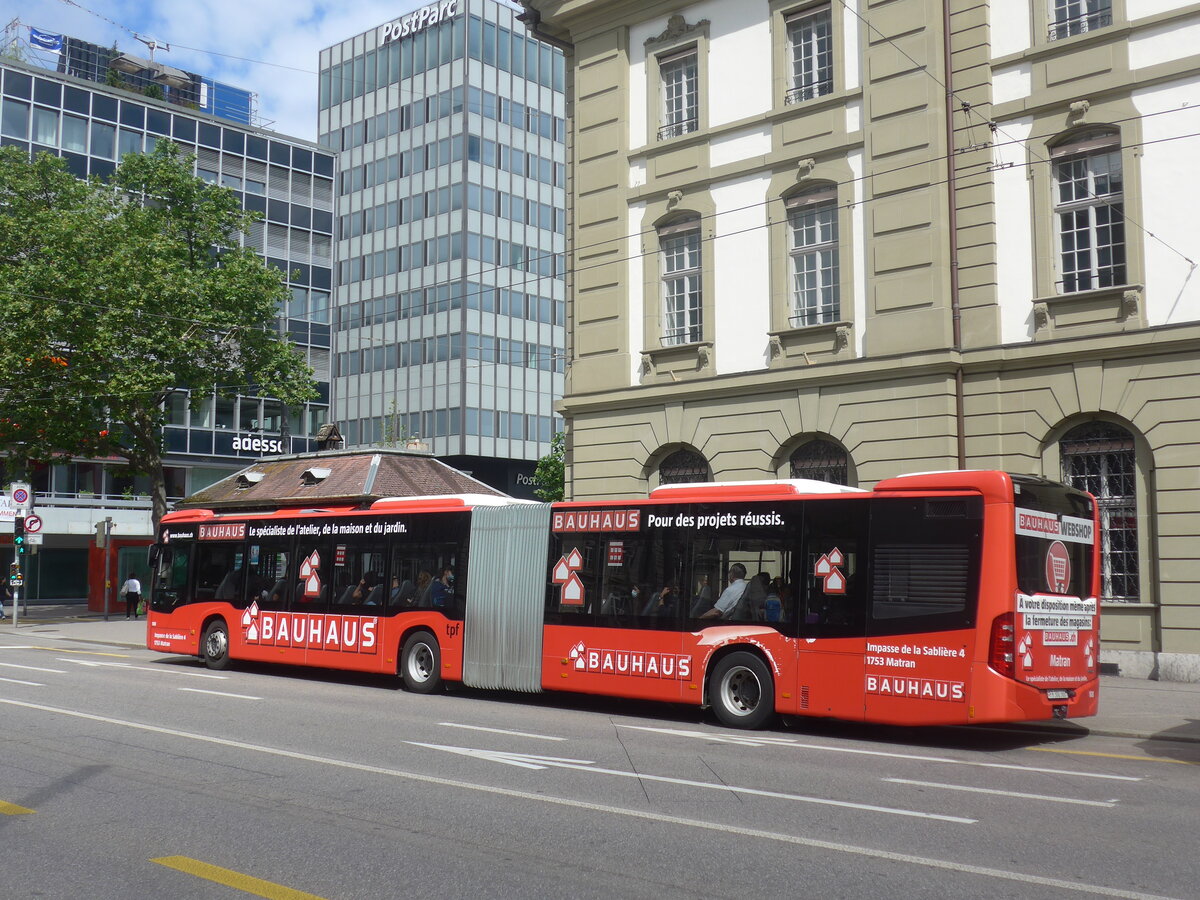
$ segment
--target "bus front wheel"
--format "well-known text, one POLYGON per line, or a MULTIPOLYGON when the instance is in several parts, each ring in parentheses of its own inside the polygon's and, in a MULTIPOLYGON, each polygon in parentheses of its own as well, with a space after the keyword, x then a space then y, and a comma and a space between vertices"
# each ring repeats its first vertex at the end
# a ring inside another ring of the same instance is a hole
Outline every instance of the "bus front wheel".
POLYGON ((224 621, 218 619, 212 622, 205 631, 202 641, 202 657, 207 667, 214 670, 222 670, 227 668, 230 662, 228 629, 224 621))
POLYGON ((728 727, 754 729, 764 726, 774 712, 774 698, 773 679, 766 665, 760 657, 750 652, 738 651, 729 654, 720 660, 712 674, 709 687, 710 704, 721 723, 728 727))
POLYGON ((401 675, 406 688, 411 692, 427 694, 435 691, 442 685, 440 651, 436 638, 428 632, 420 631, 411 635, 404 644, 401 656, 401 675))

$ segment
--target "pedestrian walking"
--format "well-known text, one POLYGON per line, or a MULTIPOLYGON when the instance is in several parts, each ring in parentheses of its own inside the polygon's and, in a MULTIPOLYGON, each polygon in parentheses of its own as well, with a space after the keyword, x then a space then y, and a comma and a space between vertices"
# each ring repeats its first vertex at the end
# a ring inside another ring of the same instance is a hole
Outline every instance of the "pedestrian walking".
POLYGON ((141 598, 141 585, 135 573, 131 573, 122 587, 121 591, 124 596, 126 605, 126 619, 132 617, 136 619, 139 615, 138 608, 141 598))

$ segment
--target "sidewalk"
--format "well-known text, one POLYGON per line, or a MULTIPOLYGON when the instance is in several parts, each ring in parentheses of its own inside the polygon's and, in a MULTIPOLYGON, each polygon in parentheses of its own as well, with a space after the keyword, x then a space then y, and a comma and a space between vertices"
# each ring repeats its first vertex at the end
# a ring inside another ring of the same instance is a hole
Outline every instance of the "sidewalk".
MULTIPOLYGON (((1100 713, 1091 719, 1035 722, 1011 726, 1022 731, 1076 735, 1087 733, 1144 740, 1169 741, 1200 744, 1200 684, 1151 681, 1113 676, 1101 676, 1100 713)), ((145 647, 146 619, 125 619, 123 604, 111 611, 108 620, 77 603, 36 603, 21 611, 19 628, 13 628, 11 605, 5 607, 6 617, 0 623, 0 636, 72 641, 139 649, 145 647)))

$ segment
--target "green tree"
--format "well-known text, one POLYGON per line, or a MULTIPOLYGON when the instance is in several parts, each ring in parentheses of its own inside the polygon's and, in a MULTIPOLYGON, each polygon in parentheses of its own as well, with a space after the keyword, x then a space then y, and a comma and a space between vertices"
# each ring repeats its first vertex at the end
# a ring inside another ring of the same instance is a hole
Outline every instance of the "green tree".
POLYGON ((549 453, 538 460, 534 475, 534 492, 539 499, 550 502, 563 500, 565 491, 565 433, 559 432, 552 439, 549 453))
POLYGON ((15 148, 0 149, 0 373, 0 444, 17 468, 63 456, 120 457, 132 470, 150 476, 155 527, 166 509, 162 440, 166 401, 175 390, 190 389, 195 404, 215 390, 224 397, 245 393, 273 396, 293 406, 316 396, 310 371, 292 345, 280 335, 276 314, 289 296, 278 272, 237 241, 253 220, 229 190, 211 186, 191 174, 193 160, 165 141, 150 155, 126 155, 107 185, 70 176, 61 160, 42 153, 33 161, 15 148))

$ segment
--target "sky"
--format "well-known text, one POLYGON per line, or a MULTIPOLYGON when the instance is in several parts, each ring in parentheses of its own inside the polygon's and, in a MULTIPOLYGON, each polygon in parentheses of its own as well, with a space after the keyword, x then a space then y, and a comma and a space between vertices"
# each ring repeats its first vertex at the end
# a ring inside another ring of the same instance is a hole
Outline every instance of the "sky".
POLYGON ((318 2, 314 0, 159 0, 26 0, 12 7, 21 26, 20 41, 28 42, 28 26, 109 46, 115 40, 122 51, 147 58, 148 50, 130 32, 170 45, 170 52, 155 51, 156 60, 258 93, 258 114, 266 127, 312 141, 316 141, 318 56, 321 49, 371 29, 432 1, 428 0, 357 0, 351 3, 318 2))

